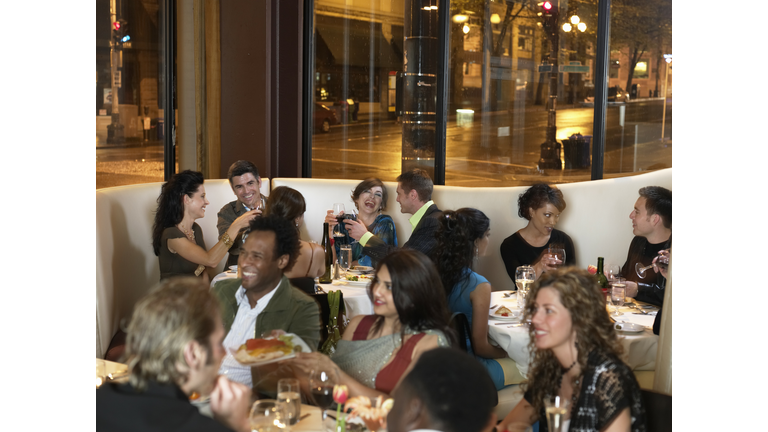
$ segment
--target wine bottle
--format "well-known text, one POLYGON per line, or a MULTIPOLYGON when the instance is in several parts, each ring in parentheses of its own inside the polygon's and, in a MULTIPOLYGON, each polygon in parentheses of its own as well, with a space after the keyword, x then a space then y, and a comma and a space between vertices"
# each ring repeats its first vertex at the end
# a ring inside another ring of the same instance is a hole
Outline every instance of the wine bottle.
POLYGON ((598 257, 597 267, 597 271, 596 275, 601 288, 606 289, 608 288, 608 281, 604 273, 603 267, 604 267, 604 257, 598 257))
POLYGON ((326 221, 323 224, 323 236, 321 245, 324 251, 325 255, 325 270, 323 275, 319 279, 319 283, 327 284, 332 282, 332 273, 333 255, 332 246, 330 241, 329 230, 329 225, 326 221))

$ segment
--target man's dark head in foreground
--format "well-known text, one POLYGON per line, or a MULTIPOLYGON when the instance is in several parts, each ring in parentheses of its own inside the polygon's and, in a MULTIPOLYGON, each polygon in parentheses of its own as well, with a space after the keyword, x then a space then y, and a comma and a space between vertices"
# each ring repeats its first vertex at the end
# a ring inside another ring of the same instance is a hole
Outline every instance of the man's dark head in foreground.
POLYGON ((492 429, 497 422, 492 414, 496 400, 496 389, 485 368, 475 359, 466 353, 453 348, 437 348, 422 354, 414 367, 394 392, 394 405, 387 418, 387 428, 389 432, 405 432, 417 429, 432 429, 447 432, 478 432, 492 429))

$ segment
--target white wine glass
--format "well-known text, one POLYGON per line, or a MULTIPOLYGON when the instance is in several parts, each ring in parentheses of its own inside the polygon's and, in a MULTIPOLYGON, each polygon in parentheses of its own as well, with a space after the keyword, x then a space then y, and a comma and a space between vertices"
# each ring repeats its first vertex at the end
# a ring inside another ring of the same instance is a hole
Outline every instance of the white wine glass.
POLYGON ((604 274, 609 283, 614 282, 615 278, 619 276, 621 271, 621 267, 619 265, 615 264, 607 264, 604 268, 604 274))
POLYGON ((518 289, 517 292, 518 307, 524 307, 526 297, 528 292, 536 277, 535 271, 533 267, 529 265, 516 267, 515 278, 515 283, 518 289))
POLYGON ((611 293, 610 295, 611 303, 614 307, 614 312, 613 316, 620 316, 624 314, 618 310, 618 307, 623 305, 625 301, 626 287, 626 280, 621 277, 616 277, 611 285, 611 293))
POLYGON ((551 432, 559 432, 563 431, 563 426, 570 404, 568 400, 559 396, 545 397, 545 410, 548 426, 548 430, 551 432))

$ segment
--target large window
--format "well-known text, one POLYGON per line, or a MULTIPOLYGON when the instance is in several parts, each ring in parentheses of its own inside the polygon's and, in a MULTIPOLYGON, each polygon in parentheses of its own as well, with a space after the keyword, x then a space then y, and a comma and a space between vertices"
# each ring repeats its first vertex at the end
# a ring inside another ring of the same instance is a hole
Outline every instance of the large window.
POLYGON ((163 37, 165 13, 162 0, 148 0, 139 2, 122 0, 96 0, 96 100, 94 113, 96 117, 96 188, 164 181, 164 151, 163 143, 167 130, 164 112, 165 98, 165 87, 164 76, 166 65, 163 37))
MULTIPOLYGON (((445 133, 444 184, 468 186, 508 186, 543 181, 554 183, 589 180, 592 175, 592 147, 597 36, 597 1, 561 1, 555 15, 548 17, 538 2, 523 0, 458 0, 450 2, 447 68, 434 74, 445 74, 448 95, 445 133)), ((405 159, 423 159, 432 165, 440 155, 414 150, 419 147, 430 148, 441 131, 434 129, 435 117, 443 115, 439 109, 408 110, 409 97, 425 97, 424 107, 434 106, 434 92, 423 91, 433 85, 429 73, 419 73, 413 84, 424 85, 415 93, 408 93, 409 73, 399 79, 409 48, 420 51, 419 61, 428 61, 438 50, 432 39, 439 37, 436 24, 437 0, 373 2, 368 6, 352 6, 337 0, 314 0, 314 88, 310 91, 315 103, 312 167, 312 177, 355 178, 375 176, 392 181, 406 165, 405 159), (399 112, 398 93, 405 96, 405 107, 399 112), (420 25, 417 37, 408 25, 420 25), (415 36, 424 41, 413 46, 415 36)), ((671 104, 668 100, 666 118, 662 119, 664 101, 659 95, 664 84, 662 54, 671 54, 671 1, 655 0, 648 4, 634 0, 613 0, 612 6, 608 93, 603 174, 608 177, 671 166, 671 104), (665 142, 660 141, 663 121, 665 142), (649 27, 640 32, 638 24, 649 27)))

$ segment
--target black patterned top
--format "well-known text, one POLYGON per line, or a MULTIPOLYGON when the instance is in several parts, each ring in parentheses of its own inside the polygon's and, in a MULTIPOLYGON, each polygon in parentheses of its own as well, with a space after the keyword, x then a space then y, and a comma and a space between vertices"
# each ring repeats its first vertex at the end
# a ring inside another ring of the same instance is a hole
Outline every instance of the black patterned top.
MULTIPOLYGON (((645 412, 640 389, 633 372, 626 364, 614 356, 596 350, 589 354, 586 368, 582 377, 581 389, 576 405, 572 408, 568 432, 596 432, 604 429, 619 414, 628 407, 630 411, 632 432, 646 432, 645 412)), ((543 409, 540 413, 539 432, 548 432, 545 413, 543 409)), ((531 404, 531 392, 530 388, 523 397, 531 404)))

